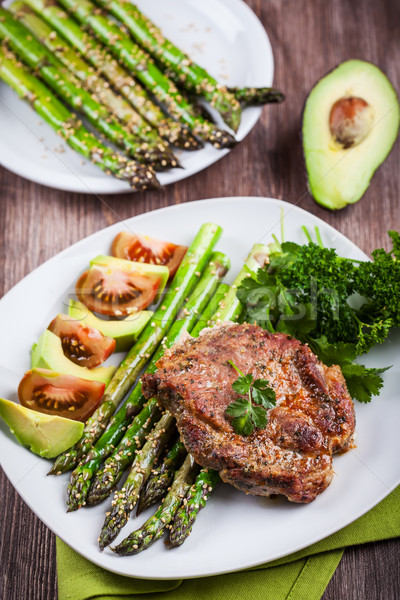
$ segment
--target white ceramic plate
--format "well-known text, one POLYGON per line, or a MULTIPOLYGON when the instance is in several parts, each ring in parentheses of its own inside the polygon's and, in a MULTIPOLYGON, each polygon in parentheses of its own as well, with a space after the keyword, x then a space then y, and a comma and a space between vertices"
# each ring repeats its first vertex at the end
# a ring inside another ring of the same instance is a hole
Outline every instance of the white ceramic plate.
MULTIPOLYGON (((228 85, 253 86, 271 86, 273 79, 273 56, 269 39, 259 20, 242 0, 161 0, 137 0, 136 4, 151 18, 162 27, 164 33, 220 81, 228 85)), ((87 161, 82 161, 82 157, 67 146, 59 136, 24 102, 5 84, 0 81, 0 164, 12 171, 32 181, 56 188, 76 192, 106 194, 111 193, 127 193, 130 189, 127 183, 106 175, 96 166, 87 161)), ((199 172, 226 155, 228 150, 218 151, 208 144, 203 149, 195 152, 176 152, 183 167, 159 174, 158 178, 162 185, 173 183, 199 172)), ((261 115, 261 108, 251 107, 243 111, 242 121, 236 137, 240 141, 249 133, 261 115)), ((4 5, 9 6, 13 0, 7 0, 4 5)))
MULTIPOLYGON (((65 514, 67 476, 45 477, 51 463, 32 454, 17 443, 4 424, 0 423, 0 455, 3 468, 16 489, 41 520, 69 545, 88 559, 107 569, 124 575, 145 578, 185 578, 218 574, 256 565, 296 551, 335 532, 373 507, 400 482, 400 454, 398 385, 400 366, 400 335, 393 335, 385 345, 374 350, 364 361, 371 366, 394 365, 384 376, 385 385, 380 397, 368 405, 356 404, 357 420, 357 448, 334 459, 335 478, 329 488, 310 505, 294 505, 283 499, 271 500, 246 495, 227 485, 219 486, 199 516, 191 536, 181 548, 169 552, 161 541, 137 556, 118 558, 108 549, 101 554, 97 547, 97 539, 109 501, 97 507, 65 514)), ((282 201, 262 198, 224 198, 184 204, 145 214, 114 225, 83 240, 49 260, 16 285, 0 302, 0 315, 3 343, 0 347, 0 395, 15 401, 17 385, 24 371, 29 368, 29 349, 56 313, 62 310, 78 276, 94 255, 107 252, 116 233, 126 228, 188 245, 201 224, 211 220, 225 229, 217 248, 231 256, 232 268, 226 281, 231 282, 254 242, 270 242, 272 232, 280 237, 280 212, 283 207, 286 239, 305 243, 302 224, 311 229, 318 225, 326 245, 337 248, 342 255, 364 260, 366 256, 349 240, 313 215, 282 201)), ((119 536, 119 542, 151 514, 151 509, 138 519, 132 519, 119 536)))

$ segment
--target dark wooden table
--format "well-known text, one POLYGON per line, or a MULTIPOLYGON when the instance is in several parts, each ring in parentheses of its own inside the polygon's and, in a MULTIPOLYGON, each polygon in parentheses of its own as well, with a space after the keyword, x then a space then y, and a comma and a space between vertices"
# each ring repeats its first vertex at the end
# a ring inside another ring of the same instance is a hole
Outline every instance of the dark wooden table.
MULTIPOLYGON (((361 202, 334 214, 317 206, 307 192, 300 136, 301 113, 307 93, 316 81, 339 62, 351 58, 369 60, 382 67, 400 92, 400 2, 393 0, 302 0, 248 0, 249 5, 264 23, 272 42, 275 60, 275 85, 286 93, 287 99, 283 105, 264 109, 261 120, 245 141, 229 155, 204 172, 160 191, 143 194, 99 197, 66 193, 36 185, 0 168, 0 252, 1 273, 0 294, 4 293, 39 264, 83 237, 119 220, 158 208, 209 197, 239 195, 270 196, 286 200, 314 213, 338 229, 368 253, 375 247, 387 246, 387 229, 400 229, 400 145, 398 141, 387 160, 374 177, 371 185, 361 202)), ((18 496, 1 471, 0 473, 1 514, 0 519, 0 596, 2 600, 53 600, 57 598, 55 536, 42 524, 18 496)), ((400 597, 400 540, 394 540, 347 549, 324 595, 324 600, 394 600, 400 597)))

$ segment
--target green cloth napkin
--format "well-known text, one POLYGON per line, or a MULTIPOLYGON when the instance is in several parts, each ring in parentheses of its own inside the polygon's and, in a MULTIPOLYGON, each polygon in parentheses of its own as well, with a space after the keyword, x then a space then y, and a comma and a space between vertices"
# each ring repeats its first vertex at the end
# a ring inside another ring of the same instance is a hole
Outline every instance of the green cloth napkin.
POLYGON ((125 600, 191 600, 198 597, 210 600, 235 600, 239 597, 243 600, 319 600, 339 563, 346 546, 371 542, 400 536, 400 486, 369 512, 345 528, 313 545, 291 555, 248 570, 230 574, 189 580, 159 581, 136 579, 115 575, 96 566, 80 556, 57 538, 57 560, 59 600, 117 600, 121 598, 125 600))

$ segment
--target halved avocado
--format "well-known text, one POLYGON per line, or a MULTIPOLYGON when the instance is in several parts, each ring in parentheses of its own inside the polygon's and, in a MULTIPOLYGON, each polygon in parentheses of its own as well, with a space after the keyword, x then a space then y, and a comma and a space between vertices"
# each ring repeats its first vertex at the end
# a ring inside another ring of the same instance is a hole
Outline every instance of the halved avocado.
POLYGON ((400 118, 399 102, 395 90, 386 76, 379 68, 370 63, 358 60, 351 60, 341 64, 318 82, 311 92, 306 102, 303 117, 303 145, 310 190, 315 200, 324 207, 331 209, 339 209, 360 199, 366 190, 375 171, 388 155, 398 134, 400 118))
POLYGON ((169 270, 167 266, 157 265, 141 262, 136 262, 110 256, 100 255, 90 261, 90 265, 93 266, 111 267, 114 265, 126 271, 130 271, 149 278, 160 281, 157 294, 157 299, 163 291, 169 279, 169 270))
POLYGON ((79 321, 84 325, 98 329, 103 335, 114 338, 116 342, 116 351, 127 351, 131 348, 141 332, 153 315, 153 311, 139 311, 122 319, 114 320, 107 320, 99 318, 86 307, 83 303, 74 300, 70 300, 68 313, 70 317, 79 321))
POLYGON ((112 366, 106 367, 98 367, 91 369, 77 365, 67 358, 63 352, 62 345, 60 338, 49 330, 46 330, 39 339, 38 343, 32 346, 31 355, 31 368, 40 368, 49 369, 60 373, 72 375, 83 379, 99 381, 108 384, 117 368, 112 366))
POLYGON ((62 417, 43 414, 7 400, 0 398, 0 415, 7 424, 11 431, 22 445, 29 448, 32 452, 46 458, 54 458, 65 451, 76 443, 81 438, 84 427, 83 423, 62 417))

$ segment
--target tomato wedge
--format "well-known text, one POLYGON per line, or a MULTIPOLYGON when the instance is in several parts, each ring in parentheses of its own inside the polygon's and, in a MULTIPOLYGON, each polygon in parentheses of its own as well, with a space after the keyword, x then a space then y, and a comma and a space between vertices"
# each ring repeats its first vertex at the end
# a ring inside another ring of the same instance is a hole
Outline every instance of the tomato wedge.
POLYGON ((61 374, 45 369, 36 368, 26 372, 18 387, 18 394, 21 405, 45 414, 56 415, 79 421, 86 421, 99 405, 105 389, 105 384, 95 381, 91 381, 70 375, 61 374))
POLYGON ((104 315, 113 316, 125 316, 144 309, 151 305, 157 294, 160 282, 150 278, 117 266, 93 266, 80 276, 76 285, 76 294, 79 300, 91 310, 104 315))
POLYGON ((114 352, 116 344, 114 339, 103 335, 98 329, 85 325, 67 315, 60 314, 49 324, 48 329, 60 337, 64 354, 75 364, 89 368, 93 368, 100 365, 114 352))
POLYGON ((178 245, 147 236, 143 236, 126 232, 120 232, 113 241, 111 250, 113 256, 129 260, 134 261, 167 266, 170 273, 170 278, 172 278, 179 266, 187 250, 186 246, 178 245))

